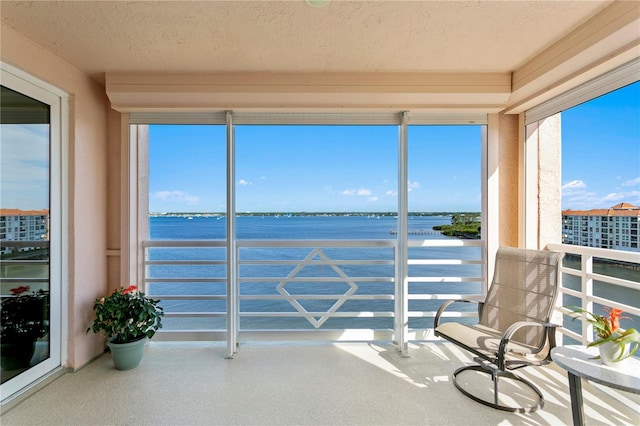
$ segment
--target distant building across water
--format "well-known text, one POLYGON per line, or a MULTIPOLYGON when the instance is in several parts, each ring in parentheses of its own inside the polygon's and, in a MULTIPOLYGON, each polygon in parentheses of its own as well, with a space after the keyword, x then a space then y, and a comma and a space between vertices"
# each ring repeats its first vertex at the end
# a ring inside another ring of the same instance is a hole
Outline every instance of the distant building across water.
MULTIPOLYGON (((10 247, 6 247, 1 243, 4 241, 41 241, 48 240, 49 211, 45 209, 41 210, 0 209, 0 254, 10 253, 15 249, 10 247)), ((18 249, 21 251, 28 250, 31 248, 18 249)))
POLYGON ((562 211, 563 237, 563 243, 567 244, 628 251, 640 251, 638 243, 638 233, 640 226, 640 207, 625 203, 621 203, 606 209, 576 210, 566 210, 562 211))

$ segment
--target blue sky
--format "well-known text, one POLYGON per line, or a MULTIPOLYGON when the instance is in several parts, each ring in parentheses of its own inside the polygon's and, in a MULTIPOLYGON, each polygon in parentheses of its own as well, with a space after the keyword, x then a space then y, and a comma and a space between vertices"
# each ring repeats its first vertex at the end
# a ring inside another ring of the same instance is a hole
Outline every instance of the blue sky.
POLYGON ((631 85, 573 108, 562 113, 562 179, 563 209, 577 209, 606 208, 622 202, 640 205, 640 81, 631 85))
MULTIPOLYGON (((397 144, 398 130, 396 126, 236 126, 236 205, 239 212, 354 211, 397 211, 397 144)), ((562 208, 580 209, 603 208, 624 202, 640 205, 640 82, 562 113, 562 208)), ((152 126, 150 133, 150 212, 222 212, 225 208, 225 131, 223 126, 163 126, 152 126)), ((480 211, 480 168, 481 130, 479 126, 409 126, 409 211, 480 211)))
MULTIPOLYGON (((236 205, 239 212, 357 211, 392 212, 397 211, 397 126, 236 126, 236 205)), ((225 127, 185 126, 154 126, 150 131, 150 212, 200 211, 219 212, 225 210, 225 127)), ((481 128, 477 126, 417 126, 409 128, 409 197, 410 211, 480 211, 480 172, 481 128)))
POLYGON ((48 209, 49 199, 49 126, 45 124, 20 125, 16 124, 1 124, 0 129, 0 208, 18 208, 24 210, 33 210, 48 209))

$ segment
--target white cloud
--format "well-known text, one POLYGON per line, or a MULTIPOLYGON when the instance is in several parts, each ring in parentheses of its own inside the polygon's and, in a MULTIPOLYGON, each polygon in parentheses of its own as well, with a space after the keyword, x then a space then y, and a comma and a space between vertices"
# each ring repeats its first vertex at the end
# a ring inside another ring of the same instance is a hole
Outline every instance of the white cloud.
POLYGON ((390 196, 397 196, 397 191, 387 190, 389 191, 386 191, 385 195, 390 196))
POLYGON ((563 194, 563 197, 567 199, 567 201, 576 202, 593 203, 597 202, 599 198, 597 194, 593 192, 581 191, 568 194, 563 194))
POLYGON ((342 195, 349 196, 357 195, 355 196, 370 196, 372 193, 372 191, 368 189, 362 188, 358 189, 346 189, 339 193, 342 195))
POLYGON ((563 193, 563 205, 565 205, 572 209, 608 208, 620 202, 627 202, 631 204, 638 205, 640 204, 640 191, 613 192, 603 196, 594 192, 582 190, 578 190, 576 191, 567 193, 563 193))
POLYGON ((369 202, 374 202, 378 201, 379 197, 375 196, 371 197, 366 200, 369 202))
POLYGON ((629 202, 635 204, 634 200, 640 197, 640 191, 626 191, 628 192, 611 193, 602 198, 602 201, 605 202, 611 201, 612 202, 621 202, 619 201, 629 202))
POLYGON ((563 190, 572 190, 586 188, 587 186, 584 181, 580 180, 574 180, 565 184, 560 188, 563 190))
POLYGON ((633 186, 640 185, 640 177, 637 177, 637 178, 626 181, 621 184, 621 186, 633 186))
POLYGON ((408 183, 408 192, 410 192, 414 189, 418 189, 420 188, 420 184, 417 182, 413 182, 409 180, 408 183))
POLYGON ((153 197, 166 202, 173 202, 185 204, 190 205, 196 205, 200 202, 199 197, 191 195, 185 192, 181 191, 157 191, 151 194, 153 197))
POLYGON ((252 184, 252 183, 244 179, 241 179, 238 181, 238 185, 243 186, 247 186, 252 184))
POLYGON ((602 201, 616 201, 616 202, 622 199, 623 198, 622 194, 618 193, 608 193, 604 198, 603 196, 602 201))

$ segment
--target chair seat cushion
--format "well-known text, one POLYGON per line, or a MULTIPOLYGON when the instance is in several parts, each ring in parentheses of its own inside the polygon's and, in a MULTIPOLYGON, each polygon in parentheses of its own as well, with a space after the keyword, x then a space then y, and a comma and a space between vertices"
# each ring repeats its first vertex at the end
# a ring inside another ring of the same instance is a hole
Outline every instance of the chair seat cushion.
MULTIPOLYGON (((455 342, 466 347, 473 352, 484 355, 491 358, 495 357, 502 337, 502 333, 494 329, 479 324, 473 325, 469 325, 452 322, 448 322, 439 325, 435 331, 440 334, 448 340, 455 342)), ((507 352, 512 352, 516 354, 534 354, 537 348, 511 341, 507 347, 507 352)))

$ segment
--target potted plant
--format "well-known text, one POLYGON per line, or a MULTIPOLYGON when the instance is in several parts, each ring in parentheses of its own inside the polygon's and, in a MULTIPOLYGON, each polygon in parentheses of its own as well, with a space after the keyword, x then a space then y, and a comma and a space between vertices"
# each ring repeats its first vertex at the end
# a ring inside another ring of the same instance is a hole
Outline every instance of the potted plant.
POLYGON ((27 368, 34 353, 36 340, 46 335, 49 329, 48 298, 48 292, 44 290, 30 291, 30 286, 20 286, 9 290, 12 294, 4 298, 0 304, 0 335, 1 365, 4 370, 13 370, 21 368, 27 368))
POLYGON ((633 355, 637 351, 640 340, 640 334, 635 329, 631 328, 624 330, 620 328, 620 319, 627 318, 622 316, 623 310, 614 308, 602 307, 609 315, 601 315, 595 314, 577 307, 569 307, 574 311, 570 314, 574 319, 581 318, 593 325, 596 334, 598 338, 586 346, 589 347, 598 347, 600 356, 594 358, 600 358, 604 364, 617 367, 617 363, 633 355))
POLYGON ((134 284, 128 287, 116 289, 109 297, 96 298, 93 308, 96 316, 92 326, 87 329, 87 333, 91 331, 102 334, 107 338, 107 344, 111 351, 113 360, 117 369, 124 370, 135 368, 140 362, 142 358, 146 341, 154 335, 158 329, 162 327, 161 319, 164 314, 162 307, 158 306, 159 301, 146 297, 144 293, 138 291, 134 284))

